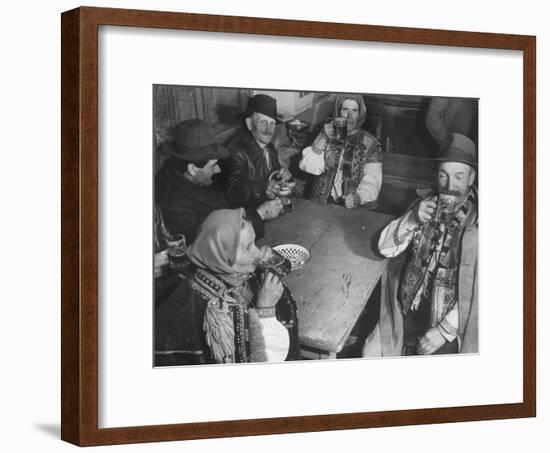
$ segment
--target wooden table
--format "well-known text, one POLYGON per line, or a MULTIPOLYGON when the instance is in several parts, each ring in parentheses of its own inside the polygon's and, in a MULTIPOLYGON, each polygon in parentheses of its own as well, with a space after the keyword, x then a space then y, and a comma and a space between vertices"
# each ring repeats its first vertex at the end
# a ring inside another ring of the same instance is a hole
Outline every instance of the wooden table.
POLYGON ((387 260, 376 255, 376 235, 395 217, 358 208, 350 210, 336 204, 322 204, 300 199, 295 204, 293 211, 266 223, 266 235, 259 243, 273 246, 285 243, 300 244, 311 251, 311 260, 300 269, 291 273, 285 280, 297 303, 302 354, 304 358, 336 358, 336 354, 341 351, 371 294, 386 269, 387 260))

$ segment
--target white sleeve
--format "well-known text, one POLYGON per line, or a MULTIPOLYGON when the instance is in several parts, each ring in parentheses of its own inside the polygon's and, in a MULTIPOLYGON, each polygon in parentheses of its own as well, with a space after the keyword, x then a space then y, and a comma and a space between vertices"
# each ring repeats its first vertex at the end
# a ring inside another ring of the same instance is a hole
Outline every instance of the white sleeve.
POLYGON ((380 253, 386 257, 395 257, 404 251, 408 246, 414 235, 417 225, 413 218, 413 211, 409 210, 405 215, 391 222, 382 232, 379 239, 378 246, 380 253))
POLYGON ((371 163, 364 164, 363 177, 356 191, 360 198, 361 204, 365 204, 377 200, 379 195, 382 183, 382 163, 376 163, 371 163))
POLYGON ((285 361, 289 351, 290 341, 288 331, 275 317, 262 318, 261 316, 260 320, 263 330, 263 334, 266 347, 267 362, 280 362, 285 361))
POLYGON ((299 164, 299 168, 303 171, 314 175, 318 175, 322 174, 325 170, 325 162, 323 153, 316 153, 311 146, 304 149, 302 153, 302 158, 299 164))
POLYGON ((445 317, 438 325, 438 329, 448 342, 452 342, 458 335, 458 304, 457 303, 445 317))

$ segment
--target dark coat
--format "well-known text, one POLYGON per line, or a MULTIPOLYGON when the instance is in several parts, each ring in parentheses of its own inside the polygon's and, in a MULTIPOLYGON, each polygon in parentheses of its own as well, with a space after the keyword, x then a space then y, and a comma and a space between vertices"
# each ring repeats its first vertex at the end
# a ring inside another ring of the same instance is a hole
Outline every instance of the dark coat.
MULTIPOLYGON (((167 300, 156 304, 155 311, 155 366, 185 365, 215 363, 206 341, 203 323, 206 308, 211 299, 203 292, 196 290, 191 278, 182 277, 181 284, 170 296, 167 300)), ((290 344, 286 360, 300 360, 300 354, 298 332, 298 321, 296 304, 286 286, 282 296, 277 304, 276 315, 277 319, 288 329, 290 344)), ((259 293, 259 278, 254 276, 247 283, 255 296, 259 293)))
MULTIPOLYGON (((230 208, 222 186, 216 182, 209 186, 200 186, 190 181, 172 162, 171 157, 157 175, 155 185, 155 200, 160 210, 167 230, 172 234, 184 234, 188 245, 193 242, 199 227, 207 216, 214 210, 230 208)), ((253 225, 258 239, 264 236, 264 226, 261 218, 255 209, 247 209, 247 214, 253 225)))
POLYGON ((237 207, 257 207, 267 199, 265 194, 270 173, 281 168, 277 151, 272 143, 268 144, 266 148, 269 154, 270 166, 269 170, 262 149, 245 125, 244 126, 232 135, 223 145, 230 151, 229 157, 221 161, 222 177, 228 200, 231 205, 237 207))

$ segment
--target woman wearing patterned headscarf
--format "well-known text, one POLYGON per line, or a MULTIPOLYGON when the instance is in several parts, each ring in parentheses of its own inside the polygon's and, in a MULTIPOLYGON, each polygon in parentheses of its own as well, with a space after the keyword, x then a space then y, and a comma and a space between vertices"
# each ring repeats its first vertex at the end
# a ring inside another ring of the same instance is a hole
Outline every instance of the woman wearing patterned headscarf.
POLYGON ((187 250, 188 259, 194 266, 193 277, 184 283, 163 303, 155 309, 155 366, 215 363, 231 363, 294 360, 299 359, 298 328, 295 303, 288 290, 275 275, 268 273, 261 279, 254 273, 262 253, 254 243, 255 235, 254 230, 243 209, 227 210, 213 211, 203 222, 193 243, 187 250))
POLYGON ((361 95, 351 94, 343 94, 336 98, 333 116, 346 119, 347 133, 345 137, 339 137, 336 133, 334 120, 326 123, 312 145, 304 149, 300 167, 303 171, 315 175, 311 199, 325 203, 330 201, 343 203, 347 208, 354 208, 360 206, 375 207, 378 199, 382 181, 382 158, 381 145, 374 136, 361 129, 366 118, 366 106, 361 95))

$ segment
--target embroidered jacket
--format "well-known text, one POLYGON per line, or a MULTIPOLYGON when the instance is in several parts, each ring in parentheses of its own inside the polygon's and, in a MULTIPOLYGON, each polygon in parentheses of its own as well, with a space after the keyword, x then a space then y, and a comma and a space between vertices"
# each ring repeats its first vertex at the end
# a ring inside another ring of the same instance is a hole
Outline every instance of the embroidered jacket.
MULTIPOLYGON (((253 305, 259 290, 259 279, 254 275, 240 288, 233 288, 216 276, 203 270, 196 270, 192 278, 182 278, 182 282, 167 300, 157 305, 155 309, 155 366, 162 366, 228 362, 244 362, 269 360, 268 352, 257 350, 265 346, 266 336, 271 335, 273 330, 269 320, 259 320, 253 305), (228 354, 223 360, 219 360, 219 351, 225 351, 224 337, 230 338, 233 343, 230 348, 234 353, 232 357, 228 354), (225 336, 226 328, 230 328, 229 336, 225 336)), ((282 296, 276 306, 275 315, 271 320, 279 323, 288 331, 289 345, 285 360, 300 360, 300 353, 298 339, 298 323, 296 303, 286 287, 282 296)))

